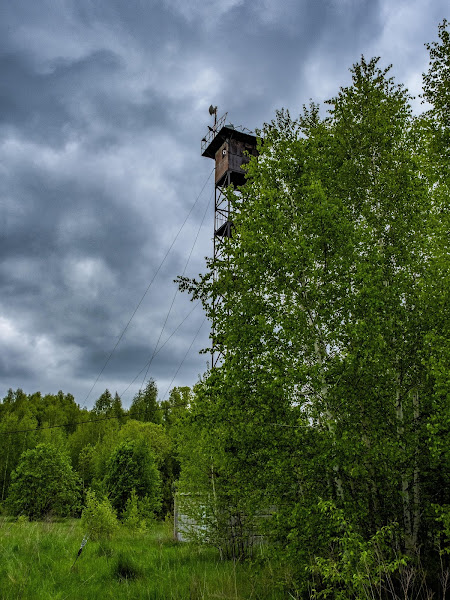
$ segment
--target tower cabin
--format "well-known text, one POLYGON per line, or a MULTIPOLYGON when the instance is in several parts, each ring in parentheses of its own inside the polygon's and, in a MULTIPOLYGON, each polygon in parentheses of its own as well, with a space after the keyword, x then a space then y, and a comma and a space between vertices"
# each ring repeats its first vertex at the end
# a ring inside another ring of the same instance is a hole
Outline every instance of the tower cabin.
POLYGON ((213 127, 209 127, 209 133, 202 139, 201 155, 215 160, 216 215, 216 221, 215 236, 224 237, 231 237, 231 223, 229 219, 229 206, 224 207, 220 199, 223 189, 230 185, 239 186, 245 184, 245 173, 241 167, 250 161, 250 156, 257 156, 257 140, 255 136, 236 128, 232 124, 225 124, 227 113, 215 123, 213 127))

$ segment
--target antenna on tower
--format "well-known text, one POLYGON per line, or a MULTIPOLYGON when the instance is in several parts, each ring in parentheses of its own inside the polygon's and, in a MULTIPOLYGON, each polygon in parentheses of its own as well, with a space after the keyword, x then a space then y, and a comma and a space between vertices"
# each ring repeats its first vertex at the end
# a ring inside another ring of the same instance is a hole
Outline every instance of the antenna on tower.
POLYGON ((214 128, 217 124, 217 115, 218 107, 216 106, 210 105, 209 109, 209 113, 211 116, 214 115, 214 128))

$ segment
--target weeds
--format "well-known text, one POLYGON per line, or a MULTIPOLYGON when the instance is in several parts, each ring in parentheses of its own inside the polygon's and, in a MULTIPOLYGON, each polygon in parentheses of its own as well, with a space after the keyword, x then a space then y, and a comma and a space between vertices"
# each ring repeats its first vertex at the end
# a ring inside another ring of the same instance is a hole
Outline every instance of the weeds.
POLYGON ((286 597, 282 592, 273 589, 270 572, 264 573, 264 568, 258 569, 258 577, 254 572, 254 566, 229 562, 221 562, 216 550, 173 542, 170 523, 154 523, 147 532, 135 531, 121 525, 112 539, 89 540, 71 572, 71 568, 85 532, 80 520, 57 521, 51 524, 43 522, 19 523, 0 518, 0 600, 29 598, 35 600, 53 599, 64 600, 117 600, 131 598, 162 600, 206 600, 210 599, 231 600, 280 600, 286 597))
POLYGON ((133 580, 142 577, 143 574, 142 571, 135 563, 131 558, 123 553, 120 553, 113 568, 112 575, 120 581, 133 580))

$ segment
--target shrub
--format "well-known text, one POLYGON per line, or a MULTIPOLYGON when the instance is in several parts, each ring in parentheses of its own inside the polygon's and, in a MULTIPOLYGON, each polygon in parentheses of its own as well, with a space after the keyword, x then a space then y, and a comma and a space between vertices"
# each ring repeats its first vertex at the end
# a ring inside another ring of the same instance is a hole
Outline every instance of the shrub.
POLYGON ((98 500, 94 492, 88 490, 86 500, 86 506, 83 511, 81 520, 82 524, 85 529, 87 534, 92 540, 107 539, 111 538, 117 530, 119 525, 116 513, 111 504, 107 498, 98 500))
POLYGON ((27 516, 25 515, 20 515, 17 517, 17 521, 16 521, 18 525, 25 525, 29 523, 29 520, 27 516))
POLYGON ((161 505, 161 487, 160 476, 150 447, 142 441, 130 441, 119 444, 112 454, 108 462, 104 481, 111 503, 118 513, 122 514, 134 489, 137 496, 141 501, 147 496, 147 503, 150 511, 157 512, 161 505))
POLYGON ((9 509, 13 515, 25 515, 32 519, 39 519, 50 513, 60 516, 71 516, 79 510, 80 492, 81 483, 77 475, 72 469, 68 457, 58 449, 49 444, 42 443, 22 454, 15 470, 12 474, 7 503, 9 509))
POLYGON ((128 499, 126 503, 125 509, 122 514, 123 523, 129 528, 135 530, 139 529, 143 524, 145 528, 145 521, 142 520, 139 510, 138 503, 138 499, 135 491, 133 488, 131 495, 128 499))
POLYGON ((350 522, 345 519, 343 511, 339 509, 331 502, 319 501, 319 509, 323 515, 336 529, 336 535, 330 540, 332 544, 328 557, 315 557, 314 562, 310 568, 310 572, 317 577, 321 584, 321 591, 314 589, 311 596, 316 600, 320 598, 333 598, 340 600, 351 598, 370 598, 376 591, 381 598, 381 590, 392 587, 392 575, 401 574, 403 569, 407 566, 407 557, 396 552, 394 539, 396 534, 397 524, 382 527, 370 539, 366 540, 354 530, 350 522))
POLYGON ((149 527, 154 518, 154 514, 151 508, 151 503, 146 496, 142 499, 139 499, 134 489, 133 489, 131 494, 126 503, 125 509, 122 514, 123 524, 130 529, 144 531, 149 527))

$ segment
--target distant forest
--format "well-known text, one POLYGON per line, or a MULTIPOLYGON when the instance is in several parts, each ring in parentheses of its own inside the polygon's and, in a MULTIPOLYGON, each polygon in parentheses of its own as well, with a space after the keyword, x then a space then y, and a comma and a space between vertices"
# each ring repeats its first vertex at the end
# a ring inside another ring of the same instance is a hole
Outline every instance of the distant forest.
POLYGON ((175 459, 174 424, 189 405, 191 393, 189 388, 174 388, 166 401, 157 403, 157 386, 151 379, 142 391, 135 396, 128 411, 124 410, 119 395, 113 396, 107 389, 96 401, 92 410, 81 409, 70 394, 43 395, 39 392, 28 395, 21 390, 9 390, 0 405, 0 448, 1 504, 7 513, 39 518, 52 514, 56 516, 79 516, 86 501, 86 490, 92 490, 100 497, 109 497, 120 517, 133 489, 140 499, 151 498, 151 513, 161 518, 173 510, 173 484, 179 475, 179 462, 175 459), (122 475, 118 490, 115 469, 122 468, 127 471, 122 475))

